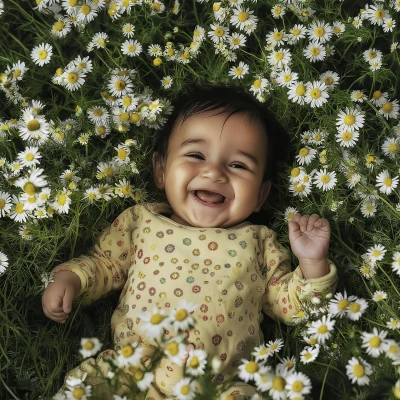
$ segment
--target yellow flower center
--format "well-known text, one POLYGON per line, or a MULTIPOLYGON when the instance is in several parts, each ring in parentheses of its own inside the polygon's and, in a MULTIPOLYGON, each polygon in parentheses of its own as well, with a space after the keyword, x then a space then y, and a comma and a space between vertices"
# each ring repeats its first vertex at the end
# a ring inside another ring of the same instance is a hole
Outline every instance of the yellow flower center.
POLYGON ((382 110, 386 113, 388 113, 392 111, 393 107, 391 102, 386 102, 386 103, 382 105, 382 110))
POLYGON ((46 50, 43 49, 39 51, 38 54, 38 58, 41 60, 45 60, 47 58, 48 54, 46 50))
POLYGON ((28 203, 32 204, 36 203, 37 198, 35 197, 37 196, 32 196, 28 198, 28 203))
POLYGON ((306 353, 304 356, 304 358, 308 360, 312 358, 312 354, 310 353, 306 353))
POLYGON ((259 369, 259 367, 257 363, 253 361, 249 361, 246 365, 245 368, 246 372, 252 374, 256 373, 259 369))
POLYGON ((130 121, 134 123, 135 123, 139 122, 141 118, 140 115, 141 114, 136 113, 132 113, 130 116, 130 121))
POLYGON ((300 311, 296 314, 297 318, 303 318, 305 314, 303 310, 300 311))
POLYGON ((281 61, 283 59, 284 55, 284 53, 282 52, 278 52, 275 54, 275 58, 277 61, 281 61))
POLYGON ((238 16, 238 20, 242 22, 245 22, 248 18, 248 13, 243 11, 239 13, 238 16))
POLYGON ((322 37, 325 33, 325 31, 323 27, 317 27, 314 32, 317 37, 322 37))
POLYGON ((25 155, 25 160, 30 161, 34 160, 34 155, 33 153, 29 153, 25 155))
POLYGON ((153 11, 157 12, 161 11, 160 10, 161 5, 158 3, 152 3, 151 7, 153 11))
POLYGON ((90 14, 91 10, 91 7, 88 5, 86 4, 82 6, 80 10, 82 14, 86 15, 90 14))
POLYGON ((328 332, 328 329, 326 325, 320 325, 322 326, 318 327, 318 330, 317 328, 318 333, 322 334, 326 334, 324 333, 328 332))
POLYGON ((121 353, 124 358, 129 358, 134 352, 134 350, 132 346, 128 344, 121 349, 121 353))
POLYGON ((396 143, 391 143, 388 147, 389 152, 394 153, 398 151, 398 147, 396 143))
POLYGON ((330 177, 327 175, 323 175, 321 178, 321 182, 325 183, 325 184, 329 182, 330 181, 330 177))
POLYGON ((183 395, 187 395, 190 391, 190 387, 187 385, 183 385, 180 389, 180 393, 183 395))
POLYGON ((177 321, 182 321, 186 319, 188 315, 188 313, 186 309, 180 309, 175 313, 175 317, 177 321))
POLYGON ((117 80, 115 83, 115 88, 119 91, 120 91, 124 90, 126 86, 126 82, 123 80, 117 80))
POLYGON ((282 11, 281 7, 280 6, 276 6, 274 9, 275 16, 276 15, 280 15, 282 11))
POLYGON ((0 209, 4 209, 5 207, 6 202, 5 201, 4 199, 0 199, 0 209))
POLYGON ((375 161, 375 157, 372 155, 367 155, 366 158, 367 163, 369 164, 375 161))
POLYGON ((57 200, 58 205, 62 206, 65 205, 65 204, 67 200, 67 196, 64 194, 60 194, 57 199, 57 200))
POLYGON ((16 203, 15 210, 17 214, 22 214, 24 212, 23 209, 24 205, 22 203, 18 203, 17 205, 16 203))
POLYGON ((40 122, 34 119, 28 122, 26 126, 29 131, 35 131, 39 129, 40 129, 40 122))
POLYGON ((160 66, 162 63, 162 59, 160 57, 156 57, 153 61, 153 65, 156 66, 160 66))
POLYGON ((376 92, 375 90, 372 96, 374 100, 378 100, 381 96, 382 95, 381 91, 377 90, 376 92))
POLYGON ((21 75, 22 71, 18 69, 17 69, 13 71, 13 74, 14 78, 17 78, 21 75))
POLYGON ((164 317, 160 314, 153 314, 150 319, 150 323, 154 325, 158 325, 159 324, 163 321, 164 317))
POLYGON ((118 150, 118 158, 121 160, 125 160, 127 156, 127 151, 124 149, 122 148, 118 150))
POLYGON ((293 36, 297 36, 301 33, 300 29, 296 28, 292 30, 292 34, 293 36))
POLYGON ((343 299, 338 302, 338 309, 342 311, 345 311, 349 305, 349 301, 345 299, 343 299))
POLYGON ((280 32, 275 32, 273 36, 274 40, 278 41, 282 40, 283 36, 284 35, 280 32))
POLYGON ((217 27, 219 28, 216 28, 214 32, 216 36, 220 37, 224 35, 224 31, 222 27, 217 27))
POLYGON ((284 81, 287 82, 291 81, 292 77, 292 75, 290 74, 285 74, 283 78, 284 81))
POLYGON ((293 381, 292 388, 291 386, 292 391, 296 393, 300 393, 303 390, 304 386, 302 382, 300 381, 295 381, 294 383, 293 381))
POLYGON ((235 70, 235 74, 238 75, 242 74, 243 70, 243 68, 241 67, 237 67, 235 70))
POLYGON ((306 157, 309 153, 309 149, 305 148, 301 148, 303 149, 300 149, 299 154, 301 157, 306 157))
POLYGON ((351 312, 355 313, 359 312, 360 308, 361 308, 360 304, 356 303, 352 303, 349 308, 351 312))
POLYGON ((373 336, 375 337, 372 337, 369 341, 370 346, 373 348, 377 348, 379 347, 381 343, 381 339, 377 336, 373 336))
POLYGON ((315 88, 310 91, 310 95, 313 99, 317 99, 320 98, 321 95, 321 91, 319 89, 315 88))
POLYGON ((58 32, 62 30, 63 29, 65 25, 63 21, 57 21, 54 25, 54 30, 58 32))
POLYGON ((232 39, 232 43, 235 45, 239 45, 240 43, 240 39, 236 37, 232 39))
POLYGON ((200 365, 199 359, 195 356, 193 356, 190 362, 190 366, 195 369, 196 367, 197 369, 200 365))
POLYGON ((73 72, 71 73, 69 73, 67 78, 68 82, 72 84, 76 83, 76 82, 78 79, 78 74, 73 72))
POLYGON ((324 81, 326 85, 331 85, 333 82, 333 78, 329 76, 327 77, 326 77, 324 81))
POLYGON ((139 369, 135 372, 134 377, 134 378, 137 382, 138 381, 142 380, 144 376, 144 372, 140 369, 139 369))
POLYGON ((300 192, 304 191, 305 187, 305 186, 299 183, 295 185, 294 186, 294 190, 295 188, 296 192, 300 192))
POLYGON ((214 4, 213 5, 213 11, 215 12, 220 10, 220 4, 216 3, 214 4))
POLYGON ((167 347, 167 351, 173 356, 175 356, 179 351, 179 347, 177 342, 173 341, 173 342, 168 343, 167 347))
POLYGON ((389 187, 392 185, 392 179, 388 177, 389 178, 385 178, 383 182, 384 186, 389 187))
POLYGON ((377 57, 377 53, 375 51, 371 51, 368 53, 368 57, 371 59, 373 59, 377 57))
POLYGON ((355 364, 357 365, 354 365, 353 370, 354 375, 359 378, 364 376, 365 374, 365 370, 363 366, 359 364, 355 364))
POLYGON ((73 392, 72 393, 73 398, 76 399, 82 399, 80 398, 84 397, 85 393, 84 389, 79 387, 78 388, 74 388, 73 392))
POLYGON ((285 364, 285 366, 289 369, 293 368, 294 364, 292 361, 287 361, 285 364))
POLYGON ((312 56, 316 56, 320 54, 320 49, 316 47, 313 47, 311 50, 311 54, 312 56))
POLYGON ((382 19, 384 16, 384 10, 380 9, 379 9, 375 11, 375 17, 378 19, 382 19))
POLYGON ((94 343, 92 341, 88 340, 88 342, 87 340, 83 346, 84 349, 87 350, 92 350, 94 347, 94 343))
POLYGON ((309 344, 313 345, 317 344, 318 341, 317 338, 310 338, 309 343, 309 344))
POLYGON ((31 196, 35 193, 35 185, 33 183, 29 182, 27 182, 24 187, 23 189, 25 193, 26 193, 31 196))
POLYGON ((279 376, 275 376, 273 379, 272 384, 273 389, 274 389, 279 392, 282 392, 284 389, 286 384, 286 380, 283 378, 279 376))
POLYGON ((122 192, 124 195, 128 195, 130 194, 132 190, 130 186, 126 185, 123 185, 121 188, 122 192))
POLYGON ((120 114, 119 113, 119 117, 122 122, 127 122, 129 119, 129 114, 125 112, 120 114))
POLYGON ((300 168, 296 167, 291 170, 291 176, 293 177, 295 177, 299 176, 300 172, 300 168))
POLYGON ((304 96, 305 92, 305 86, 302 84, 301 84, 297 86, 296 90, 296 94, 299 96, 304 96))
POLYGON ((259 89, 261 86, 261 79, 258 79, 253 82, 253 86, 257 89, 259 89))
POLYGON ((347 131, 345 131, 344 133, 343 131, 342 138, 345 141, 349 141, 351 140, 353 135, 352 134, 351 132, 347 131))

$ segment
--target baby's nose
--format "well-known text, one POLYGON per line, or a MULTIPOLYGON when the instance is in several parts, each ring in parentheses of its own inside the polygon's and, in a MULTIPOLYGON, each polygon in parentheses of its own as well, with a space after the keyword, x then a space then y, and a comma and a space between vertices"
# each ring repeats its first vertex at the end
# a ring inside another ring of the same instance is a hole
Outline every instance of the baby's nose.
POLYGON ((215 182, 221 182, 223 183, 227 181, 227 177, 223 169, 217 165, 215 164, 211 164, 211 163, 206 165, 204 169, 202 170, 201 175, 202 178, 207 178, 215 182))

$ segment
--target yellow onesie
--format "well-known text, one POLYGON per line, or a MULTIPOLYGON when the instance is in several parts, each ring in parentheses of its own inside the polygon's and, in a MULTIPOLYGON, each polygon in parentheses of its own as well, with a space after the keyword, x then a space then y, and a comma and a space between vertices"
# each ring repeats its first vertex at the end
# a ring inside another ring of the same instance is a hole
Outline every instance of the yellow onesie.
MULTIPOLYGON (((254 347, 264 343, 260 327, 263 312, 290 325, 293 317, 312 296, 320 296, 334 291, 337 283, 336 266, 330 261, 330 273, 322 278, 305 280, 299 267, 291 271, 288 251, 278 243, 275 233, 263 225, 253 225, 247 221, 230 228, 198 228, 179 224, 166 216, 172 213, 171 207, 163 203, 149 204, 132 206, 122 212, 109 227, 105 229, 92 249, 86 253, 56 267, 52 273, 64 270, 72 271, 78 275, 81 281, 81 291, 77 296, 84 295, 83 303, 91 303, 112 290, 122 289, 118 306, 112 316, 111 325, 116 350, 133 341, 149 342, 145 337, 138 314, 156 306, 161 309, 173 309, 182 298, 198 306, 193 315, 197 325, 189 332, 189 340, 196 348, 205 350, 210 356, 217 356, 222 364, 220 372, 215 376, 216 383, 220 383, 236 375, 242 358, 250 359, 254 347)), ((164 360, 156 376, 155 388, 150 389, 147 399, 155 399, 171 395, 173 385, 182 377, 171 372, 175 367, 164 360)), ((102 365, 102 358, 113 351, 109 350, 96 359, 86 360, 79 368, 88 372, 87 382, 94 373, 93 364, 102 365)), ((239 383, 236 394, 250 395, 255 391, 239 383)))

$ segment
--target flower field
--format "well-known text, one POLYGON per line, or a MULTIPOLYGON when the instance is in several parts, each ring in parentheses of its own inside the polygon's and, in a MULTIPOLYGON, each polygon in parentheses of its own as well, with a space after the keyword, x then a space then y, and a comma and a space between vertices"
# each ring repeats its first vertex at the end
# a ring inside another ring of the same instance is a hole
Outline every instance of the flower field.
MULTIPOLYGON (((100 233, 126 207, 142 202, 166 200, 153 185, 151 163, 152 145, 172 110, 171 103, 179 93, 206 84, 237 86, 251 94, 275 115, 290 137, 290 162, 284 166, 264 207, 266 220, 256 222, 270 226, 289 249, 287 221, 296 213, 319 214, 330 221, 332 232, 328 257, 338 266, 339 282, 335 296, 312 298, 309 306, 298 313, 291 326, 264 320, 266 343, 254 349, 254 359, 243 360, 237 371, 240 379, 258 388, 252 399, 400 399, 400 114, 398 73, 400 69, 400 1, 318 0, 192 0, 0 0, 0 229, 0 399, 95 399, 83 376, 71 378, 65 393, 57 393, 67 372, 95 353, 111 347, 110 318, 119 298, 115 293, 86 308, 78 302, 66 324, 58 324, 44 317, 40 298, 54 267, 86 250, 100 233)), ((204 351, 190 351, 185 376, 173 390, 177 399, 233 399, 232 395, 217 395, 219 389, 209 378, 218 371, 221 360, 209 359, 204 351)), ((140 352, 134 343, 114 360, 109 382, 114 389, 122 366, 136 368, 131 379, 132 392, 124 398, 145 398, 158 359, 139 367, 140 352)), ((181 313, 165 316, 166 322, 183 331, 197 322, 185 317, 194 305, 182 302, 181 313)), ((164 344, 162 331, 156 333, 161 352, 172 358, 185 351, 184 340, 164 344)), ((152 332, 153 311, 143 316, 152 332)))

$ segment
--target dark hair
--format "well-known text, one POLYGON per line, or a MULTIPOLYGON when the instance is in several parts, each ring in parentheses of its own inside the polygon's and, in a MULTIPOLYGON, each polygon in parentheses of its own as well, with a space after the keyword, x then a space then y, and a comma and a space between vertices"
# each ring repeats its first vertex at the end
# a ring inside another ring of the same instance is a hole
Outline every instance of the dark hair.
POLYGON ((155 148, 162 161, 166 159, 168 147, 169 139, 176 123, 183 122, 190 117, 197 114, 208 111, 219 110, 218 114, 223 113, 228 113, 227 118, 233 114, 238 113, 243 113, 247 114, 250 122, 260 124, 264 129, 266 133, 266 166, 263 180, 275 180, 279 162, 286 162, 289 152, 289 142, 288 137, 283 128, 275 118, 272 113, 251 95, 238 88, 222 86, 203 86, 191 88, 190 92, 180 94, 176 100, 172 102, 174 109, 167 122, 157 139, 155 144, 155 148))

